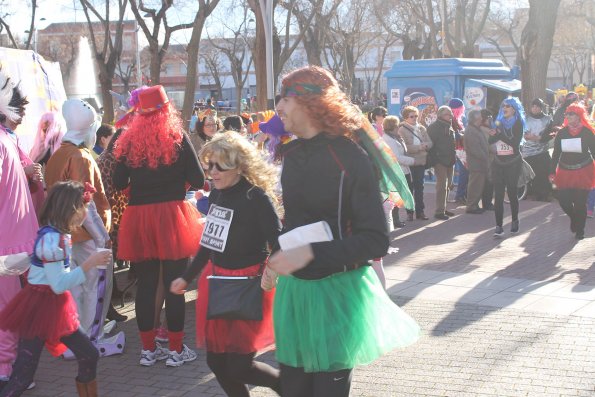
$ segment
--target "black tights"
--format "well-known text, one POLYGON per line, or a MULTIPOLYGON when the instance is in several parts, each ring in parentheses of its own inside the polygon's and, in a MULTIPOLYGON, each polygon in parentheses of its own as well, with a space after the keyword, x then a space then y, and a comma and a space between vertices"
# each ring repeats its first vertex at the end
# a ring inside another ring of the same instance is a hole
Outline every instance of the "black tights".
POLYGON ((177 260, 154 260, 134 263, 136 271, 138 282, 135 304, 135 308, 138 327, 141 332, 145 332, 154 329, 156 298, 156 292, 159 281, 160 267, 163 267, 163 283, 165 291, 165 308, 168 327, 168 330, 174 332, 180 332, 184 330, 185 310, 185 300, 183 295, 175 295, 170 292, 170 285, 172 281, 181 276, 186 270, 188 258, 177 260))
POLYGON ((570 189, 560 189, 557 193, 559 203, 564 212, 570 217, 572 229, 580 235, 584 234, 584 230, 585 226, 587 213, 586 204, 589 192, 588 190, 570 189))
POLYGON ((246 397, 250 396, 249 390, 247 384, 266 387, 270 388, 281 395, 279 372, 280 371, 267 364, 254 361, 255 353, 242 354, 236 353, 219 353, 207 352, 206 360, 209 367, 213 372, 222 388, 229 397, 246 397))
POLYGON ((513 164, 506 166, 501 166, 494 163, 492 172, 495 197, 494 207, 495 211, 496 225, 501 227, 503 223, 504 201, 505 189, 506 191, 510 202, 512 221, 518 221, 519 202, 517 194, 519 177, 521 169, 522 161, 518 161, 513 164))
MULTIPOLYGON (((32 382, 38 365, 45 341, 36 337, 35 339, 20 339, 18 349, 16 361, 13 368, 13 373, 9 382, 2 390, 0 397, 13 397, 20 396, 32 382)), ((60 341, 66 345, 74 354, 78 362, 78 374, 76 380, 82 383, 87 383, 93 381, 96 377, 97 363, 99 358, 99 354, 96 348, 82 331, 79 329, 72 334, 61 338, 60 341)))
POLYGON ((281 383, 283 391, 283 397, 326 397, 330 396, 337 397, 349 397, 353 371, 353 369, 345 369, 332 372, 326 372, 306 373, 303 368, 299 368, 288 366, 281 364, 281 383))

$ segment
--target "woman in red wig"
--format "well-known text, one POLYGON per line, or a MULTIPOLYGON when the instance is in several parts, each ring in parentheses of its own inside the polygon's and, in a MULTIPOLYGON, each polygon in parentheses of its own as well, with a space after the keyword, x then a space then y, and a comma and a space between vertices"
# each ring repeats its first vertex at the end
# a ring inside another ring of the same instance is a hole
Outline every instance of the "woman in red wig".
POLYGON ((587 212, 586 204, 589 191, 595 187, 595 131, 589 123, 587 113, 584 107, 578 104, 571 104, 566 108, 564 126, 556 135, 552 163, 552 172, 555 172, 550 177, 558 190, 558 199, 561 207, 570 218, 571 222, 570 228, 578 240, 583 239, 587 212))
POLYGON ((165 303, 169 337, 169 350, 155 342, 154 318, 155 314, 155 293, 159 280, 160 269, 162 269, 164 286, 168 287, 171 282, 183 274, 188 263, 188 258, 196 253, 201 235, 200 216, 197 210, 184 199, 187 185, 200 189, 204 183, 204 174, 187 135, 183 133, 182 120, 161 86, 154 86, 139 92, 139 110, 118 141, 114 153, 118 162, 113 177, 114 186, 120 190, 130 186, 130 200, 120 222, 118 258, 131 261, 137 269, 138 285, 135 308, 142 346, 140 365, 150 366, 159 360, 167 359, 166 365, 176 367, 196 358, 196 354, 182 343, 185 313, 183 296, 166 292, 165 303))

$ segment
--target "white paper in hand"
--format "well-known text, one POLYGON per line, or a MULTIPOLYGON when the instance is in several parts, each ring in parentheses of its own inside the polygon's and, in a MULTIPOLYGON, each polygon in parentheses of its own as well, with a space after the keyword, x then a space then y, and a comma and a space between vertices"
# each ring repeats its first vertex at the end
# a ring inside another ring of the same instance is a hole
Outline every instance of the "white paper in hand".
POLYGON ((331 241, 333 237, 330 227, 326 221, 321 221, 314 223, 299 227, 292 230, 279 236, 278 240, 282 250, 288 250, 312 243, 319 242, 331 241))

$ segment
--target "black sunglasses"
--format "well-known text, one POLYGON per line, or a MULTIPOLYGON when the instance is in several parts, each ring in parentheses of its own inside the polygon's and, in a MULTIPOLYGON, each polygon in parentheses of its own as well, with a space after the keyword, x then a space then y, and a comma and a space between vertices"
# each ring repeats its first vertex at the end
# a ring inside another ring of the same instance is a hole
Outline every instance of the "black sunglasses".
POLYGON ((215 168, 220 172, 222 172, 228 171, 234 168, 229 168, 229 169, 221 167, 218 163, 209 161, 207 164, 207 169, 208 171, 212 171, 214 167, 215 168))

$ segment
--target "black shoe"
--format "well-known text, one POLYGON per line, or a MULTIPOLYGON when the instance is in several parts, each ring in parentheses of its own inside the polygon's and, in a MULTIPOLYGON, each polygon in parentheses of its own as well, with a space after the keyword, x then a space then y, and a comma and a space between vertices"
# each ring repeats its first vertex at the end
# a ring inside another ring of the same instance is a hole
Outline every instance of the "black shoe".
POLYGON ((402 228, 406 226, 407 225, 403 222, 399 220, 400 221, 395 221, 393 222, 393 226, 396 228, 402 228))
POLYGON ((106 316, 107 320, 114 320, 117 322, 121 322, 126 321, 128 317, 117 312, 115 308, 110 303, 110 307, 106 316))
POLYGON ((516 221, 512 221, 511 226, 511 233, 514 234, 518 233, 519 229, 519 222, 517 219, 516 221))
POLYGON ((466 213, 471 214, 480 214, 484 213, 484 210, 480 208, 476 207, 478 208, 471 209, 466 211, 466 213))
POLYGON ((129 267, 128 261, 118 260, 116 263, 117 268, 120 269, 124 269, 129 267))
POLYGON ((496 226, 496 228, 494 232, 494 237, 500 237, 504 234, 504 230, 503 230, 502 226, 496 226))
POLYGON ((452 211, 445 210, 444 214, 450 217, 455 216, 455 213, 451 212, 452 211))
POLYGON ((576 232, 575 237, 577 240, 581 240, 584 239, 584 232, 576 232))
POLYGON ((427 220, 429 219, 423 212, 419 214, 416 214, 416 219, 421 220, 427 220))
POLYGON ((434 218, 441 220, 447 220, 451 218, 448 215, 444 214, 436 214, 435 213, 434 218))

